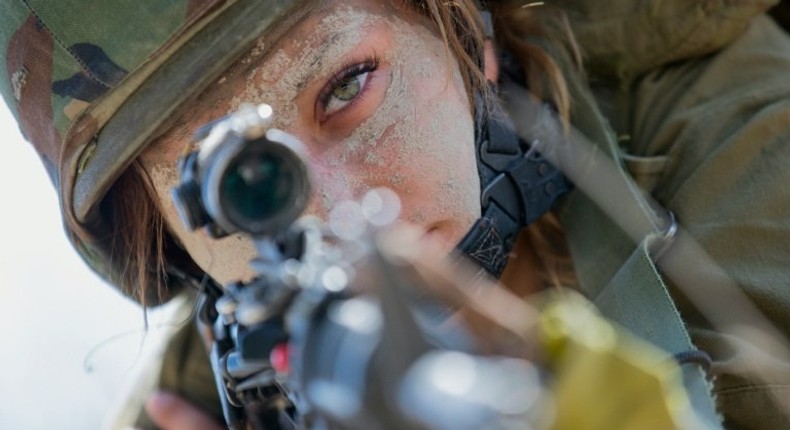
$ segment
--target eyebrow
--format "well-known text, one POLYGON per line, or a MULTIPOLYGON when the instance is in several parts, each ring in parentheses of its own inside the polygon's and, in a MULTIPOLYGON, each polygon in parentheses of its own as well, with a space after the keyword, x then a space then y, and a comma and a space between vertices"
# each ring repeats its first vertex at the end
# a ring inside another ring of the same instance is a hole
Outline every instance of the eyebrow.
POLYGON ((268 28, 260 35, 258 40, 265 43, 261 58, 265 58, 272 54, 271 48, 279 43, 293 27, 300 25, 313 16, 320 10, 326 9, 324 7, 313 7, 309 5, 310 1, 303 0, 295 2, 297 3, 280 14, 281 19, 268 28))
MULTIPOLYGON (((285 19, 274 25, 268 32, 269 34, 264 36, 265 47, 261 57, 261 62, 266 62, 277 52, 273 48, 286 38, 289 31, 298 26, 302 25, 308 20, 320 14, 329 12, 333 0, 301 0, 300 4, 295 5, 285 19)), ((315 74, 316 66, 324 63, 329 53, 327 49, 320 49, 318 53, 306 69, 303 75, 296 80, 297 83, 295 88, 300 91, 308 84, 310 80, 315 74)), ((335 44, 342 35, 342 32, 334 32, 324 39, 319 41, 318 45, 324 48, 335 44)))
MULTIPOLYGON (((319 53, 314 57, 304 72, 304 75, 300 77, 297 81, 296 89, 300 91, 306 86, 315 74, 316 69, 320 68, 320 66, 324 64, 330 51, 329 49, 320 49, 319 53)), ((330 36, 319 42, 319 45, 324 48, 330 47, 338 42, 342 35, 340 32, 334 32, 330 36)))
MULTIPOLYGON (((267 46, 275 46, 282 40, 291 29, 302 24, 309 19, 320 13, 328 11, 331 0, 302 0, 297 2, 285 15, 283 20, 281 20, 264 33, 264 38, 267 46)), ((263 57, 265 58, 273 52, 265 48, 263 57)))

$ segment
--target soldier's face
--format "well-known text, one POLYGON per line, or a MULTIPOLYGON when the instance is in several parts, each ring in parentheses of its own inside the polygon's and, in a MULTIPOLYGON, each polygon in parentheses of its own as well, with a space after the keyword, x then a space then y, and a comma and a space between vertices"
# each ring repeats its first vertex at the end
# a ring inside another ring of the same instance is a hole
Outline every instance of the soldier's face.
POLYGON ((306 148, 315 183, 314 190, 307 212, 325 219, 331 210, 343 200, 360 198, 369 188, 387 187, 397 192, 403 205, 399 220, 420 227, 424 239, 446 251, 453 248, 480 215, 479 184, 474 155, 473 118, 457 63, 425 19, 396 9, 387 3, 373 0, 332 1, 296 24, 274 46, 260 45, 200 97, 187 115, 140 157, 153 179, 169 227, 202 268, 222 283, 250 276, 247 265, 253 253, 250 243, 239 236, 213 241, 204 234, 184 231, 169 198, 169 190, 177 181, 175 163, 196 127, 236 110, 241 103, 269 103, 275 110, 274 126, 299 138, 306 148))

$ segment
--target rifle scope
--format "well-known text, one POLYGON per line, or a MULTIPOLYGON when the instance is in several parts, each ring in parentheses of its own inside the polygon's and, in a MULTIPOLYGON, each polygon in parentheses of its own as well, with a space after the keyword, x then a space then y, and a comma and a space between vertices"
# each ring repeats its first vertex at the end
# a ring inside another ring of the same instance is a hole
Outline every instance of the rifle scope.
POLYGON ((200 141, 198 149, 180 161, 181 183, 172 192, 174 201, 184 223, 192 230, 205 226, 212 236, 219 237, 238 232, 257 237, 274 234, 286 230, 306 207, 310 194, 310 179, 301 144, 296 138, 281 130, 268 128, 272 110, 268 105, 249 106, 237 113, 208 125, 196 133, 200 141))

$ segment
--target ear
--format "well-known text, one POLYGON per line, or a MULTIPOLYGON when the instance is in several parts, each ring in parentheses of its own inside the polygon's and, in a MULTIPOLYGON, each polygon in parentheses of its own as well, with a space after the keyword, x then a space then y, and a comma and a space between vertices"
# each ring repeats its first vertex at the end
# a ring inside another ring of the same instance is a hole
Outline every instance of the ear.
POLYGON ((486 39, 484 49, 484 74, 488 81, 495 83, 497 83, 500 71, 496 47, 494 41, 490 39, 486 39))

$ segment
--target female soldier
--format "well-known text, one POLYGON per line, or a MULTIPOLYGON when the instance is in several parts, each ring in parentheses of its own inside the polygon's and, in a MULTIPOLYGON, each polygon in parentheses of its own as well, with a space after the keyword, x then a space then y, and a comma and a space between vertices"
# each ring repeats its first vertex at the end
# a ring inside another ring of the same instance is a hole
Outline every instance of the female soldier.
MULTIPOLYGON (((26 137, 35 145, 59 190, 70 237, 93 268, 146 305, 160 303, 205 272, 221 283, 247 277, 250 245, 236 237, 217 242, 181 228, 167 194, 175 182, 175 163, 195 128, 234 110, 243 102, 272 104, 276 113, 275 126, 296 135, 305 145, 319 185, 307 212, 323 216, 339 201, 383 184, 399 193, 403 201, 402 220, 420 226, 424 240, 449 252, 456 244, 496 275, 510 256, 502 281, 523 295, 552 284, 577 285, 613 319, 675 354, 689 352, 687 326, 695 345, 710 355, 719 409, 732 428, 772 428, 787 420, 780 406, 789 379, 786 362, 770 367, 770 384, 747 377, 737 339, 725 339, 668 278, 669 291, 652 264, 648 238, 638 246, 579 189, 522 233, 511 254, 510 247, 528 218, 491 205, 521 204, 481 197, 499 174, 485 159, 488 150, 511 139, 486 81, 508 80, 527 87, 614 160, 617 177, 630 174, 674 216, 783 333, 787 330, 786 247, 790 226, 782 208, 788 203, 786 161, 787 84, 777 73, 790 65, 788 37, 760 14, 769 6, 763 2, 715 6, 682 1, 652 2, 638 7, 616 1, 604 8, 583 0, 556 2, 557 6, 491 2, 498 55, 485 34, 475 2, 393 2, 373 0, 302 2, 243 0, 138 4, 113 0, 89 7, 76 23, 68 5, 32 2, 4 4, 6 64, 2 90, 26 137), (580 71, 575 47, 560 8, 565 10, 585 56, 589 80, 580 71), (751 68, 733 74, 741 63, 751 68)), ((166 428, 196 428, 213 422, 177 399, 162 395, 149 404, 152 417, 166 428)), ((213 382, 184 374, 201 364, 187 364, 163 376, 162 386, 178 391, 203 408, 211 409, 213 382)), ((184 332, 170 353, 199 363, 195 335, 184 332)), ((694 365, 688 365, 687 386, 703 405, 708 390, 694 365)), ((669 247, 661 256, 682 255, 669 247)), ((513 117, 517 129, 524 118, 513 117)))

